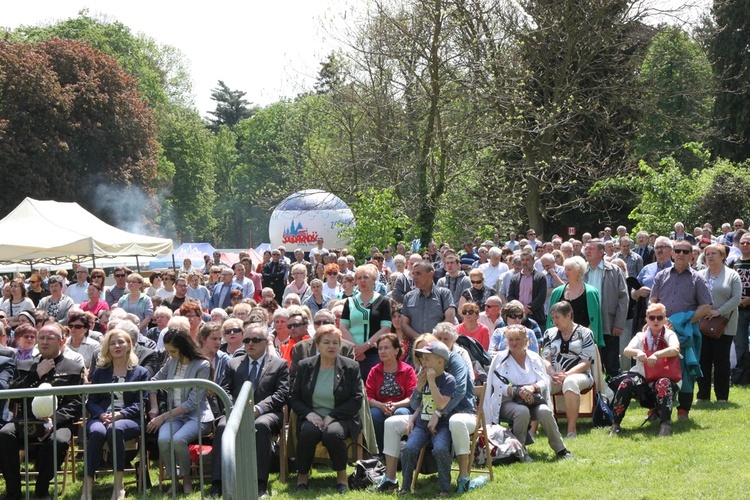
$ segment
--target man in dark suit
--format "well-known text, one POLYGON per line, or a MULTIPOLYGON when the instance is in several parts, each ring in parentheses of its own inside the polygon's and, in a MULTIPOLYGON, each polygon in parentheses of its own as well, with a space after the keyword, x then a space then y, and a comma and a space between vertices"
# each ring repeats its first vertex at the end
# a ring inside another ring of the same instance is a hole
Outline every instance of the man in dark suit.
POLYGON ((274 291, 276 300, 280 305, 283 301, 283 294, 286 284, 287 267, 285 261, 281 257, 281 251, 276 249, 271 252, 272 257, 271 261, 263 265, 262 270, 262 283, 263 287, 271 287, 274 291))
MULTIPOLYGON (((270 469, 272 437, 282 432, 283 418, 283 408, 286 403, 289 391, 289 374, 287 364, 284 359, 267 354, 267 345, 269 337, 268 327, 262 324, 253 323, 246 328, 243 335, 246 355, 229 360, 221 385, 235 405, 246 403, 237 400, 243 384, 247 381, 253 382, 254 388, 253 397, 255 417, 256 441, 256 460, 258 476, 258 498, 269 497, 267 482, 270 469)), ((217 425, 213 443, 212 484, 209 494, 214 498, 221 495, 221 442, 226 423, 226 417, 222 415, 217 425)))
POLYGON ((648 232, 644 231, 639 231, 636 236, 636 242, 638 246, 635 250, 635 252, 642 257, 644 267, 649 264, 655 261, 655 256, 654 249, 649 243, 649 236, 648 232))
POLYGON ((547 285, 546 275, 534 269, 534 255, 529 251, 525 251, 521 254, 522 268, 521 272, 514 275, 511 279, 508 292, 508 301, 519 300, 524 306, 524 313, 540 325, 546 324, 546 316, 544 312, 544 304, 546 299, 547 285))
MULTIPOLYGON (((304 359, 319 354, 314 343, 314 339, 308 339, 300 342, 296 343, 292 349, 290 371, 290 379, 289 383, 290 389, 293 385, 299 362, 304 359)), ((322 326, 335 324, 335 317, 333 313, 327 309, 317 311, 314 317, 314 326, 316 330, 322 326)), ((341 344, 340 355, 354 359, 354 349, 355 345, 347 340, 341 339, 341 344)))
MULTIPOLYGON (((83 397, 79 395, 57 397, 56 418, 57 430, 53 433, 52 418, 43 415, 35 416, 32 410, 32 397, 21 401, 21 406, 13 422, 8 423, 0 429, 0 469, 6 481, 6 499, 22 499, 22 492, 19 451, 24 446, 24 431, 29 434, 33 428, 34 435, 28 434, 29 452, 36 455, 36 469, 39 473, 36 483, 35 492, 37 498, 49 498, 49 485, 55 473, 55 465, 53 451, 53 440, 56 441, 57 463, 58 468, 63 464, 72 435, 73 422, 82 416, 83 397), (29 419, 29 427, 23 429, 24 415, 29 419)), ((42 327, 37 338, 40 355, 20 363, 18 367, 18 375, 11 385, 11 389, 22 388, 35 388, 44 383, 48 383, 55 387, 79 385, 83 384, 83 366, 63 356, 62 352, 64 342, 62 329, 58 323, 42 327)))
POLYGON ((210 300, 210 305, 211 309, 217 308, 221 308, 223 309, 230 306, 230 292, 233 290, 238 290, 242 291, 242 286, 234 281, 234 272, 229 268, 223 268, 221 272, 221 278, 222 282, 218 284, 214 287, 213 294, 210 300))

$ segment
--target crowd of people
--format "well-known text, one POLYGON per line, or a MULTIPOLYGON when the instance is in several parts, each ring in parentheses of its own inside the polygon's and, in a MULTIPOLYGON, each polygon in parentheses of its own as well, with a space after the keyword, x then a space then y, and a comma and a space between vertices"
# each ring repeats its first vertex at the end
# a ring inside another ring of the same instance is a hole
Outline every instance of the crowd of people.
MULTIPOLYGON (((688 235, 680 222, 669 236, 639 232, 632 240, 624 226, 568 240, 555 236, 543 242, 531 228, 524 238, 467 242, 460 251, 431 241, 423 252, 408 252, 404 244, 371 250, 369 258, 359 264, 346 250, 327 250, 321 237, 310 252, 270 249, 257 267, 246 253, 232 266, 221 265, 220 254, 205 255, 201 268, 186 259, 179 271, 152 271, 147 279, 123 266, 113 270, 114 285, 106 286, 106 271, 74 265, 72 276, 62 269, 52 276, 46 268, 7 280, 0 305, 0 388, 14 388, 153 380, 206 379, 219 383, 234 402, 245 380, 253 383, 259 496, 268 496, 273 439, 283 431, 284 405, 293 412, 297 490, 306 490, 317 443, 327 447, 339 493, 347 492, 347 441, 372 430, 370 449, 380 451, 387 472, 375 490, 408 492, 420 450, 431 442, 442 497, 451 491, 450 467, 455 454, 459 472, 455 491, 462 493, 469 489, 470 443, 478 409, 473 386, 486 385, 482 409, 489 424, 507 424, 523 446, 523 462, 533 462, 528 449, 540 424, 557 458, 573 458, 554 419, 552 396, 562 394, 567 419, 566 440, 576 439, 580 395, 606 380, 614 393, 611 435, 619 437, 625 412, 634 397, 660 425, 659 436, 670 436, 674 403, 680 419, 689 419, 693 404, 706 404, 714 396, 719 405, 728 402, 732 361, 747 358, 750 323, 750 236, 739 219, 715 238, 708 223, 688 235), (396 479, 399 459, 402 465, 402 484, 396 479)), ((29 405, 0 405, 0 443, 15 451, 24 446, 23 418, 38 422, 39 444, 32 448, 38 471, 36 496, 46 496, 54 473, 53 442, 57 443, 57 464, 61 465, 78 420, 86 409, 89 445, 82 500, 91 499, 104 443, 116 443, 114 498, 124 498, 125 441, 144 432, 152 434, 174 488, 192 492, 189 445, 211 430, 215 431, 210 496, 221 496, 221 440, 228 415, 218 399, 198 386, 139 396, 130 392, 62 397, 56 408, 56 429, 49 429, 52 415, 36 416, 29 405)), ((22 489, 18 452, 0 454, 8 498, 20 498, 22 489)))

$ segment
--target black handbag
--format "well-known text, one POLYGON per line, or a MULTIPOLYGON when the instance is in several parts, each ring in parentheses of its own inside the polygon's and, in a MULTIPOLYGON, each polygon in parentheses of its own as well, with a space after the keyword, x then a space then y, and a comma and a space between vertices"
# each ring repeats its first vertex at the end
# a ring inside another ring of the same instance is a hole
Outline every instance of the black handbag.
POLYGON ((386 472, 386 467, 381 461, 376 458, 358 460, 355 464, 355 470, 349 475, 348 480, 349 489, 354 490, 362 490, 379 483, 386 472))

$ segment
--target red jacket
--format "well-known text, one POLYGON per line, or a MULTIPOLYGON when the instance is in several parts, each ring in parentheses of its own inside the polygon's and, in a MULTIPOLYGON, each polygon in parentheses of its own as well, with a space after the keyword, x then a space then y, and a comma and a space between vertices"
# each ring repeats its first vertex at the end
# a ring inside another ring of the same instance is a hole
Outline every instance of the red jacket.
POLYGON ((410 397, 417 384, 417 377, 413 368, 402 361, 399 361, 397 371, 395 375, 395 381, 403 390, 402 396, 393 397, 382 397, 380 394, 380 389, 383 383, 385 377, 384 372, 384 366, 382 362, 376 365, 369 373, 366 383, 366 392, 368 399, 373 399, 381 403, 390 402, 397 402, 410 397))

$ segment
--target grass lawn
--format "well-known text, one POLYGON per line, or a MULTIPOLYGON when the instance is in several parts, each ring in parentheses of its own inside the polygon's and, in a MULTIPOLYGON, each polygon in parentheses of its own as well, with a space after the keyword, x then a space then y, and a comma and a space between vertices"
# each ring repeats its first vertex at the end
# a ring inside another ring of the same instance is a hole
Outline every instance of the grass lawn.
MULTIPOLYGON (((468 493, 465 498, 515 497, 520 498, 639 498, 643 499, 686 498, 738 499, 750 497, 750 430, 750 388, 732 387, 728 404, 705 403, 694 406, 689 422, 673 422, 673 435, 667 438, 657 438, 658 422, 639 427, 647 413, 636 404, 632 405, 622 425, 620 437, 610 437, 607 429, 594 429, 589 420, 579 421, 579 438, 566 441, 566 446, 576 456, 574 460, 558 461, 548 446, 543 431, 529 450, 535 463, 495 467, 495 481, 468 493)), ((312 472, 309 492, 300 495, 294 490, 295 476, 291 474, 288 486, 279 484, 272 474, 271 487, 275 498, 339 498, 333 489, 335 474, 324 466, 312 472)), ((438 490, 436 476, 420 476, 416 492, 404 498, 433 498, 438 490)), ((110 498, 112 475, 103 475, 95 492, 96 498, 110 498)), ((74 484, 69 482, 67 490, 61 498, 80 499, 80 480, 74 484)), ((133 498, 139 498, 132 475, 126 475, 128 494, 133 498)), ((366 492, 348 492, 347 498, 370 499, 381 494, 366 492)), ((146 498, 171 498, 154 490, 146 498)), ((181 498, 200 499, 199 492, 181 498)), ((156 484, 156 466, 150 470, 156 484)), ((1 483, 0 493, 4 493, 4 483, 1 483)))

